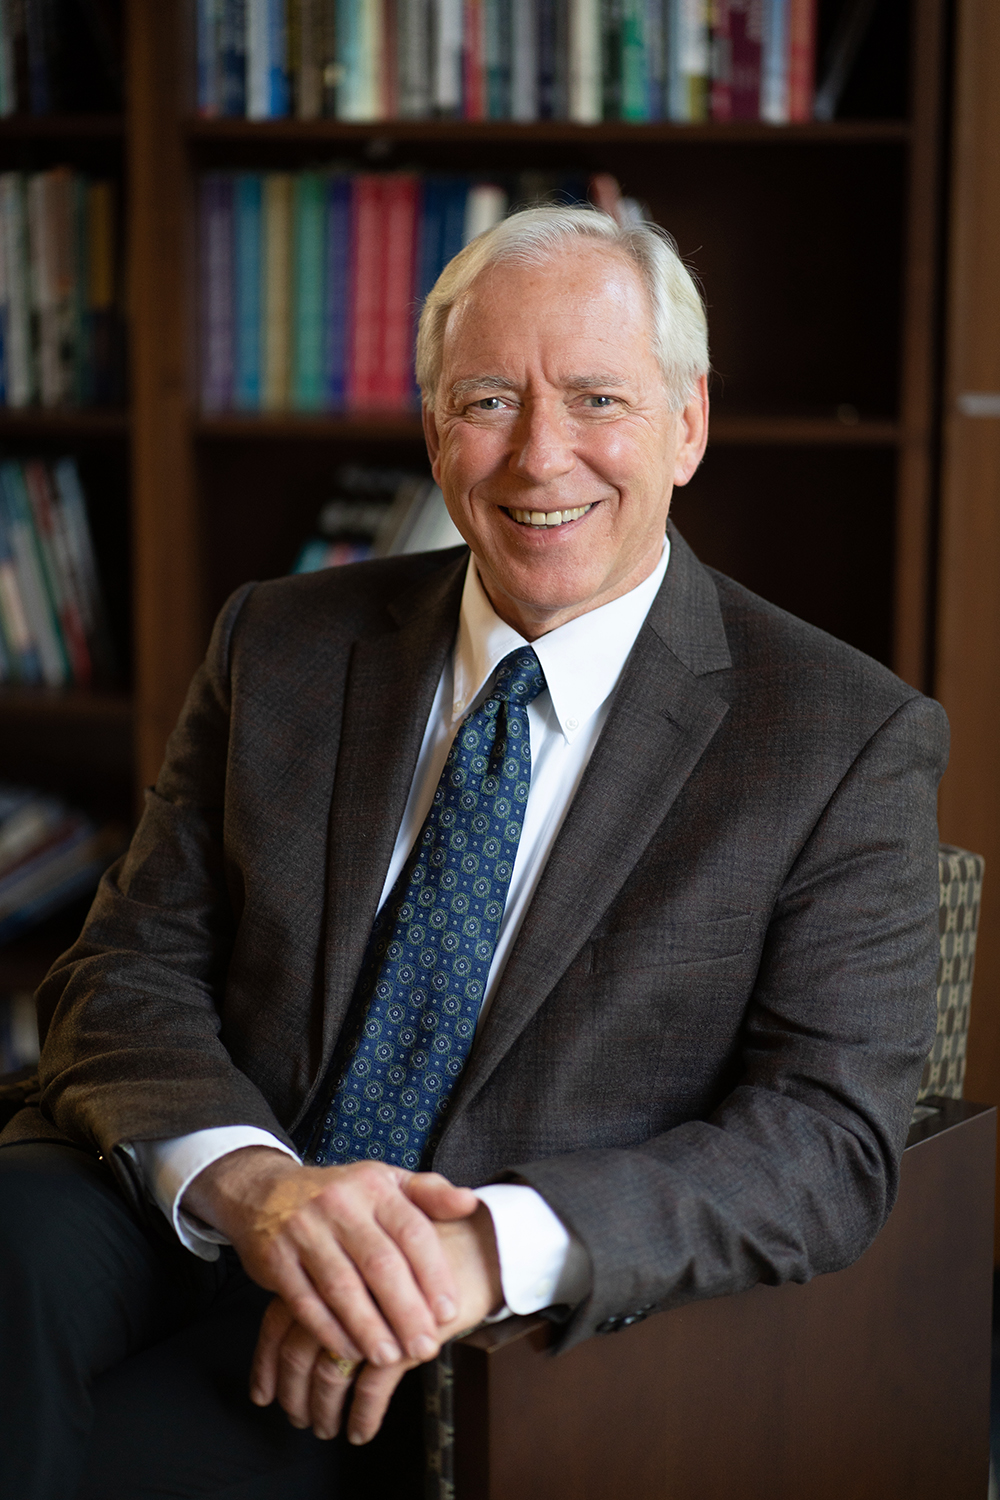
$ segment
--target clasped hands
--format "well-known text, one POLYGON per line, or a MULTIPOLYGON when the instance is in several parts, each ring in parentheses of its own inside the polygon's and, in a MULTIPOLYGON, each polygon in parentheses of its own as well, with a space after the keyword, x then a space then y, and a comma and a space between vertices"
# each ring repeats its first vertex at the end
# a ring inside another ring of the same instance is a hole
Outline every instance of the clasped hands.
POLYGON ((202 1171, 186 1189, 182 1207, 227 1236, 249 1277, 276 1295, 264 1316, 251 1372, 250 1398, 262 1407, 277 1399, 297 1428, 311 1427, 321 1439, 337 1435, 352 1385, 348 1433, 351 1443, 366 1443, 378 1431, 393 1392, 406 1370, 435 1357, 442 1343, 478 1323, 503 1302, 491 1216, 470 1189, 455 1187, 437 1173, 417 1173, 372 1161, 329 1167, 301 1166, 279 1151, 256 1145, 229 1154, 202 1171))

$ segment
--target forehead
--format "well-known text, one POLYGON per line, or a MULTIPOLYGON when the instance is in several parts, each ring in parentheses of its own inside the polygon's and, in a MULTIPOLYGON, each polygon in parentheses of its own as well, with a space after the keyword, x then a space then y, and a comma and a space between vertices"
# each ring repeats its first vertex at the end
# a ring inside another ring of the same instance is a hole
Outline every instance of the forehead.
POLYGON ((571 242, 541 259, 528 261, 504 260, 484 269, 452 307, 446 323, 442 352, 445 365, 513 351, 551 353, 619 348, 641 358, 644 353, 652 357, 652 311, 646 290, 636 266, 619 251, 593 244, 571 242))

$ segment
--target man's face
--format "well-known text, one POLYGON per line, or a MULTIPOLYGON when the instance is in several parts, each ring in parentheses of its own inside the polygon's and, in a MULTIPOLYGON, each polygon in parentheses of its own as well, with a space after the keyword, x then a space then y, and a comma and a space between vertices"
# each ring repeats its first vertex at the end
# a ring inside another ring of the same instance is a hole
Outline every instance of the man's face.
POLYGON ((530 640, 627 592, 651 573, 658 562, 673 485, 687 482, 701 458, 707 434, 706 382, 681 414, 670 412, 670 397, 652 350, 650 306, 637 272, 619 254, 581 243, 538 265, 501 264, 484 272, 450 314, 444 340, 442 369, 433 413, 425 412, 425 429, 434 472, 456 525, 476 556, 481 578, 498 614, 530 640))

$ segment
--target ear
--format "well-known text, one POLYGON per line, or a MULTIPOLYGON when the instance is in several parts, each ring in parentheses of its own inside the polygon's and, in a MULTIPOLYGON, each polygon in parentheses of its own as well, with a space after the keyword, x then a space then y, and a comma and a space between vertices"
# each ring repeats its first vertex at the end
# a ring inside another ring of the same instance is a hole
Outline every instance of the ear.
POLYGON ((698 381, 695 389, 679 417, 681 425, 681 438, 675 461, 674 484, 680 486, 687 484, 696 471, 704 455, 708 437, 709 404, 707 375, 703 375, 698 381))
POLYGON ((440 483, 439 470, 440 445, 435 416, 425 400, 421 407, 422 424, 426 447, 431 464, 432 474, 436 483, 440 483))

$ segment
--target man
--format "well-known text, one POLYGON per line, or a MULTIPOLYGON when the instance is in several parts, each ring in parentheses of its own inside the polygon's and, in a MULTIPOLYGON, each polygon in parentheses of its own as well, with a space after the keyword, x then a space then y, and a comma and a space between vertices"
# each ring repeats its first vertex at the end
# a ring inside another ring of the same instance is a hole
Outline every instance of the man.
POLYGON ((517 215, 473 243, 447 268, 424 309, 417 356, 429 453, 453 518, 471 548, 240 589, 222 613, 129 855, 106 879, 81 938, 42 985, 41 1099, 10 1126, 0 1158, 6 1207, 3 1401, 19 1436, 5 1479, 20 1496, 90 1495, 304 1495, 415 1492, 412 1376, 392 1401, 383 1435, 361 1452, 319 1443, 342 1423, 355 1446, 373 1438, 400 1379, 454 1333, 488 1316, 552 1305, 563 1322, 562 1347, 684 1301, 838 1269, 863 1251, 891 1208, 910 1110, 932 1031, 936 933, 935 789, 945 758, 944 715, 878 665, 701 567, 666 521, 672 489, 695 472, 707 438, 707 343, 698 292, 665 238, 585 210, 540 209, 517 215), (251 1405, 240 1382, 266 1304, 253 1364, 251 1405), (135 1202, 121 1202, 105 1162, 135 1202))

